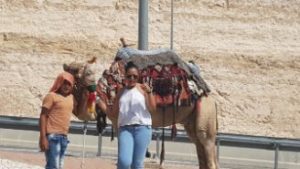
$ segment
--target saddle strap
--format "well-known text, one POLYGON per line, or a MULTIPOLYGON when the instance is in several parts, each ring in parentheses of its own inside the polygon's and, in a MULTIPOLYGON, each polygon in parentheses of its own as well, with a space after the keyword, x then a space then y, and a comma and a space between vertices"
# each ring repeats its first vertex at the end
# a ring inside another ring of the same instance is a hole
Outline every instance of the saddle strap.
MULTIPOLYGON (((161 148, 162 146, 160 157, 160 168, 162 168, 162 165, 165 158, 165 142, 164 144, 165 140, 165 128, 163 127, 162 130, 162 143, 161 148)), ((162 108, 163 113, 162 111, 163 115, 163 122, 162 127, 163 125, 164 127, 165 121, 165 116, 166 108, 164 105, 162 108)))

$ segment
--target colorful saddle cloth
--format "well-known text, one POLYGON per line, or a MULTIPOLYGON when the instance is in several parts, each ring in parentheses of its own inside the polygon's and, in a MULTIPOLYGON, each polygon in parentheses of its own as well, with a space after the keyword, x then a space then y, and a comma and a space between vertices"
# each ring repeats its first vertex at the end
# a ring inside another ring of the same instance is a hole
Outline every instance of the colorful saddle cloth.
POLYGON ((132 62, 139 67, 140 75, 139 83, 147 83, 152 87, 156 97, 157 105, 169 105, 175 103, 179 105, 190 103, 193 94, 201 95, 203 94, 207 95, 210 91, 207 85, 199 75, 193 74, 194 72, 188 64, 182 60, 180 58, 175 52, 167 49, 162 49, 151 51, 142 51, 125 47, 127 48, 122 48, 118 51, 114 61, 106 72, 104 78, 102 80, 106 87, 101 90, 106 93, 107 103, 115 96, 116 92, 122 85, 126 83, 125 76, 125 66, 128 62, 132 62))

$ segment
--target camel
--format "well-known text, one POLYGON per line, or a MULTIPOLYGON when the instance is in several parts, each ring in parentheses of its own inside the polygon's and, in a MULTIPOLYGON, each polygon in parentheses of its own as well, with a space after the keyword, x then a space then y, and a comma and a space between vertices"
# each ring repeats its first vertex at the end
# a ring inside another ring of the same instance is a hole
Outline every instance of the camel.
MULTIPOLYGON (((199 165, 199 168, 204 169, 219 169, 218 163, 216 158, 215 145, 217 130, 217 109, 215 101, 211 96, 204 92, 203 92, 197 100, 188 104, 182 104, 174 114, 174 106, 165 106, 159 105, 156 112, 151 112, 152 120, 152 127, 166 127, 178 123, 182 124, 191 140, 196 146, 199 165)), ((174 52, 167 49, 147 51, 141 51, 127 47, 127 46, 123 40, 123 47, 117 52, 115 60, 110 68, 111 75, 107 76, 106 71, 102 74, 106 76, 104 82, 107 84, 100 84, 100 90, 105 92, 98 92, 101 99, 98 103, 98 105, 102 111, 106 113, 108 117, 112 122, 115 128, 117 124, 117 118, 110 113, 114 105, 113 101, 107 101, 108 97, 106 97, 112 93, 107 93, 107 89, 101 89, 101 87, 113 85, 112 81, 117 82, 120 86, 117 85, 113 95, 114 97, 122 84, 120 83, 124 77, 124 64, 129 61, 135 61, 139 66, 141 73, 150 65, 153 65, 158 62, 162 64, 168 64, 176 62, 176 66, 181 68, 186 71, 190 70, 186 63, 179 58, 174 52), (166 57, 170 57, 169 61, 166 57)), ((204 91, 209 91, 209 90, 205 82, 203 86, 204 91)), ((196 79, 201 83, 203 79, 196 79)), ((147 80, 152 77, 147 76, 147 80)), ((167 86, 161 86, 162 89, 167 86)), ((181 89, 185 88, 182 85, 181 89)))
MULTIPOLYGON (((217 112, 215 100, 210 96, 204 96, 204 95, 188 106, 182 106, 178 107, 178 112, 174 114, 173 107, 158 107, 156 112, 151 113, 152 117, 152 127, 167 127, 175 123, 183 125, 189 137, 196 147, 199 165, 199 169, 220 169, 216 157, 215 145, 217 130, 217 112)), ((96 84, 95 71, 91 68, 93 63, 92 61, 87 62, 89 63, 64 65, 64 70, 74 74, 76 81, 76 87, 75 94, 78 102, 75 113, 78 118, 85 121, 95 120, 97 115, 96 111, 88 111, 88 100, 90 91, 88 90, 88 86, 92 86, 96 84)), ((117 126, 117 117, 110 114, 113 104, 108 104, 105 99, 101 99, 97 104, 102 111, 106 113, 107 117, 112 121, 113 126, 117 126)))

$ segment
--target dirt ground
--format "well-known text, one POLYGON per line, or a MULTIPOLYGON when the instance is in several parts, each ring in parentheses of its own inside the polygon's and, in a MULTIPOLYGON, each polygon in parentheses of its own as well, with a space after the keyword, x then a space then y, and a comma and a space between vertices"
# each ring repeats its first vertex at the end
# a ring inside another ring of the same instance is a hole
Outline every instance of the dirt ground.
MULTIPOLYGON (((81 168, 82 158, 80 157, 67 156, 65 159, 65 164, 64 168, 67 169, 115 169, 116 167, 116 160, 111 159, 97 158, 85 158, 84 164, 84 168, 81 168)), ((31 152, 11 151, 0 150, 0 159, 6 159, 10 160, 24 163, 43 167, 45 163, 45 161, 44 154, 42 153, 31 152)), ((194 169, 198 167, 194 166, 189 166, 177 165, 165 164, 163 168, 166 169, 178 169, 182 168, 189 169, 194 169)), ((145 161, 145 169, 156 169, 160 168, 156 161, 155 161, 147 159, 145 161)))
MULTIPOLYGON (((7 151, 0 151, 0 158, 3 159, 7 159, 24 163, 29 164, 35 165, 43 167, 45 163, 45 158, 43 153, 20 152, 7 151)), ((85 160, 85 168, 92 169, 111 169, 116 168, 113 160, 106 160, 99 158, 90 158, 85 160)), ((75 157, 67 156, 65 160, 65 169, 80 169, 81 163, 81 158, 75 157)))

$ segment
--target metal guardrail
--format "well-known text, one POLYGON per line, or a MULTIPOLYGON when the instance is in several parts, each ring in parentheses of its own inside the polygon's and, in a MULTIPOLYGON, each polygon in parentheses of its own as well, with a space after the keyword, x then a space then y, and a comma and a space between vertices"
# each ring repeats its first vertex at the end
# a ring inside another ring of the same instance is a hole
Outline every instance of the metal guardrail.
MULTIPOLYGON (((222 133, 218 133, 217 138, 217 153, 219 159, 219 153, 220 145, 239 147, 256 148, 263 149, 274 150, 274 169, 278 169, 278 158, 280 150, 300 152, 300 139, 277 138, 273 137, 254 136, 246 135, 230 134, 222 133)), ((21 117, 11 116, 0 116, 0 128, 4 128, 22 130, 39 130, 38 119, 36 118, 21 117)), ((70 128, 70 133, 77 134, 83 134, 84 122, 72 121, 70 128)), ((176 138, 172 141, 179 142, 190 142, 189 138, 184 130, 178 130, 176 138)), ((153 131, 152 139, 157 141, 157 156, 159 156, 159 144, 162 132, 161 128, 154 128, 153 131)), ((94 135, 98 136, 95 122, 87 122, 87 135, 94 135)), ((111 136, 112 125, 108 125, 101 135, 102 136, 111 136)), ((165 131, 165 140, 171 140, 171 130, 166 128, 165 131)), ((101 144, 98 144, 98 155, 101 155, 101 144)), ((99 142, 102 142, 102 140, 99 136, 99 142)))

